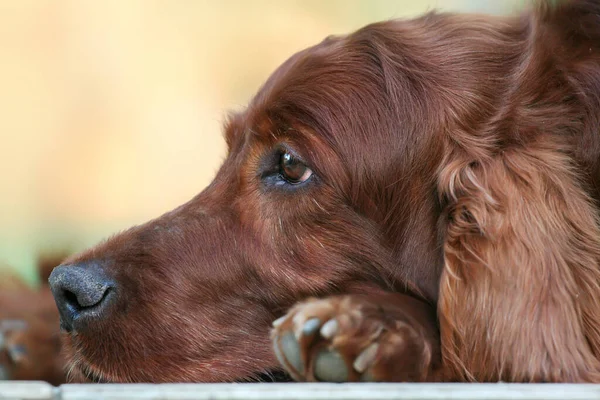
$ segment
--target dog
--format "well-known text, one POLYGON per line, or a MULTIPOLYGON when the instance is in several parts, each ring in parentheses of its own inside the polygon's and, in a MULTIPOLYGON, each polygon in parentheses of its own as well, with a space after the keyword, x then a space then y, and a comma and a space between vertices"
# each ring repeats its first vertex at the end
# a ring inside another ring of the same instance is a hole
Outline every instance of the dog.
POLYGON ((600 1, 574 0, 554 5, 542 3, 521 14, 508 17, 430 12, 418 18, 374 23, 346 36, 333 36, 291 57, 272 74, 243 112, 232 114, 223 130, 229 153, 211 184, 190 201, 150 222, 131 228, 66 261, 54 270, 49 280, 58 307, 72 380, 98 382, 228 382, 293 378, 297 381, 353 381, 600 382, 600 40, 600 1))

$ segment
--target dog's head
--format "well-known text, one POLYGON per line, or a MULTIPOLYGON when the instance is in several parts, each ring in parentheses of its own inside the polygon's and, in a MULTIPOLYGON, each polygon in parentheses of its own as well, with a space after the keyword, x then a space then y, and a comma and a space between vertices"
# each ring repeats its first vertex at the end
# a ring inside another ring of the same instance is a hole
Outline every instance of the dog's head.
MULTIPOLYGON (((427 89, 411 74, 400 74, 392 53, 401 50, 395 23, 372 26, 347 37, 331 38, 292 57, 273 74, 244 112, 230 116, 224 132, 229 152, 213 182, 191 201, 154 220, 121 233, 94 248, 68 260, 50 278, 61 314, 67 350, 72 361, 74 378, 78 373, 98 381, 228 381, 252 378, 277 366, 269 341, 270 323, 303 297, 341 292, 364 292, 376 287, 416 290, 433 300, 436 292, 433 269, 438 263, 435 249, 435 194, 431 178, 438 146, 426 132, 431 132, 435 125, 426 109, 436 107, 426 101, 427 89), (431 155, 431 162, 422 164, 424 151, 431 155)), ((405 68, 419 68, 408 57, 405 68)))

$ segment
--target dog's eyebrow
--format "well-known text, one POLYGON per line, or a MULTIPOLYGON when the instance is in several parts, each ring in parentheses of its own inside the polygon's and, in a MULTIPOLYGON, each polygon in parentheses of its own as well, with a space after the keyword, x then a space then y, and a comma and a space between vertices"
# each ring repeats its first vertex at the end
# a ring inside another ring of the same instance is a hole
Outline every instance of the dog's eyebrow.
POLYGON ((242 118, 241 114, 237 112, 231 112, 226 115, 224 126, 224 137, 226 141, 228 147, 231 148, 236 138, 243 134, 244 130, 242 118))
POLYGON ((254 121, 250 126, 245 128, 245 133, 251 137, 261 141, 274 139, 272 140, 278 141, 280 136, 286 130, 281 126, 281 122, 277 121, 273 119, 267 115, 263 115, 259 119, 254 121))
POLYGON ((276 141, 279 140, 279 136, 280 131, 276 129, 269 129, 265 131, 260 131, 253 128, 247 128, 247 133, 251 136, 257 139, 262 140, 269 137, 276 141))

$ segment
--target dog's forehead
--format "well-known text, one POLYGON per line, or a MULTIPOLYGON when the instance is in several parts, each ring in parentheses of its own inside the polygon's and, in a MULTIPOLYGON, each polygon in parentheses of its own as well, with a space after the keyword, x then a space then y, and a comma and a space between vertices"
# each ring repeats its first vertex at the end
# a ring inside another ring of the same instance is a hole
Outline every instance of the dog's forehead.
POLYGON ((277 95, 279 91, 296 84, 304 83, 303 77, 319 72, 318 70, 325 67, 333 57, 338 59, 340 55, 334 56, 342 49, 344 42, 344 37, 331 35, 327 37, 319 43, 299 51, 291 56, 285 61, 272 73, 254 98, 253 103, 267 102, 271 98, 277 95))
POLYGON ((310 106, 320 102, 325 103, 323 92, 332 91, 339 80, 326 81, 321 78, 326 75, 331 76, 344 73, 332 69, 332 63, 339 59, 339 53, 345 37, 339 36, 329 36, 320 43, 294 54, 276 69, 270 76, 250 102, 248 107, 240 118, 246 132, 264 139, 275 138, 281 135, 290 135, 299 130, 299 124, 305 126, 313 126, 312 122, 302 118, 309 116, 303 114, 310 106), (318 82, 314 79, 320 77, 318 82))
POLYGON ((381 120, 381 113, 385 110, 385 106, 379 106, 385 93, 384 75, 373 53, 372 40, 385 28, 374 26, 343 36, 329 36, 318 44, 294 54, 272 73, 249 104, 246 110, 238 116, 236 124, 230 124, 228 135, 232 139, 245 138, 240 143, 251 137, 264 141, 271 142, 279 140, 281 136, 302 136, 307 133, 321 137, 330 147, 337 147, 348 141, 347 136, 355 133, 364 136, 368 127, 381 120))

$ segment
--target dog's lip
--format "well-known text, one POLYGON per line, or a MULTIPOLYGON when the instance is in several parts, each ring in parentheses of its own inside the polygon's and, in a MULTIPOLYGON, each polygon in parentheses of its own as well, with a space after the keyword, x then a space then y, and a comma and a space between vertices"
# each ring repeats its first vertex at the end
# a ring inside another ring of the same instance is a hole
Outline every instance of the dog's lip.
POLYGON ((271 383, 292 382, 293 380, 290 375, 286 373, 283 369, 279 368, 274 368, 264 372, 257 373, 244 379, 237 380, 236 382, 244 383, 248 383, 252 382, 257 383, 271 383))
MULTIPOLYGON (((244 379, 237 380, 236 382, 245 383, 249 383, 253 382, 260 383, 272 383, 289 382, 294 381, 286 372, 279 368, 276 368, 269 371, 252 375, 244 379)), ((85 379, 91 383, 98 384, 102 384, 119 383, 117 382, 103 377, 101 373, 95 372, 93 368, 89 365, 81 364, 78 369, 85 379)))

